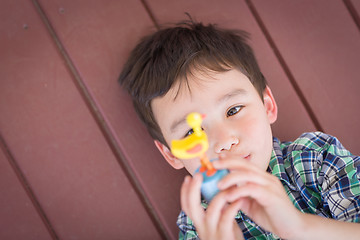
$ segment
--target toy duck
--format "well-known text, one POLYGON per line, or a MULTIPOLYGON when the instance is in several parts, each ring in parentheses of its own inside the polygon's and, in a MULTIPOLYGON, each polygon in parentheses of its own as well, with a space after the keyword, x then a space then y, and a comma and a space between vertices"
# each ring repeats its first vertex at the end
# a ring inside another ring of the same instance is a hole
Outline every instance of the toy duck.
POLYGON ((213 175, 216 171, 216 170, 211 163, 206 155, 206 150, 207 152, 209 146, 207 137, 206 133, 202 130, 201 125, 203 120, 205 116, 198 113, 191 113, 187 116, 186 120, 189 126, 193 129, 193 133, 183 139, 177 140, 172 140, 171 145, 171 151, 173 155, 181 159, 189 159, 199 157, 201 162, 200 172, 204 172, 207 171, 205 175, 209 176, 213 175))

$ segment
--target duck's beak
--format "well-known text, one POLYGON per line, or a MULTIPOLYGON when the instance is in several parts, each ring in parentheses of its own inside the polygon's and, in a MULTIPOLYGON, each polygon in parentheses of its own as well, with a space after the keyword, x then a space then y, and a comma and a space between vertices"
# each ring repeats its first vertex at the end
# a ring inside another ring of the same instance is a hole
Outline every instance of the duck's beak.
POLYGON ((201 116, 202 120, 206 118, 206 114, 201 114, 201 116))

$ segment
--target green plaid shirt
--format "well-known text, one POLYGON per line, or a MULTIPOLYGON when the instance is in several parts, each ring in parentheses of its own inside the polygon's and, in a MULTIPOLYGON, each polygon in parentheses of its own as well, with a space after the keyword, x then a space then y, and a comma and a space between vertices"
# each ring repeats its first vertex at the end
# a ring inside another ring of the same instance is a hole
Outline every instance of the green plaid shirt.
MULTIPOLYGON (((273 151, 269 166, 267 171, 280 179, 290 199, 296 208, 305 213, 315 214, 323 217, 352 222, 360 222, 360 157, 352 155, 349 151, 346 150, 336 138, 320 132, 306 133, 293 142, 288 142, 282 143, 275 137, 273 141, 273 151)), ((244 235, 245 239, 279 239, 276 235, 264 230, 244 214, 240 211, 235 218, 244 235)), ((178 218, 177 223, 180 229, 179 239, 198 239, 195 227, 190 219, 186 216, 184 212, 181 212, 178 218)), ((206 208, 207 204, 203 202, 203 207, 206 208)))

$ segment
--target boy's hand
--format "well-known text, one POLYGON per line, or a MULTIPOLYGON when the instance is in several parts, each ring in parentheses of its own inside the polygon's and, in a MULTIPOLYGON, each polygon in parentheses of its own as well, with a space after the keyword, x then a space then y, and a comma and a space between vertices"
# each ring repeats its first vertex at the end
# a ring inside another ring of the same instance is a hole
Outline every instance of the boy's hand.
POLYGON ((235 200, 229 204, 227 202, 227 196, 229 189, 221 192, 214 197, 205 212, 201 204, 201 196, 200 192, 202 181, 202 174, 195 174, 193 178, 189 176, 186 177, 181 188, 181 205, 183 210, 194 223, 198 234, 201 239, 244 239, 241 230, 234 219, 242 202, 235 200))
POLYGON ((296 209, 288 197, 279 179, 248 162, 240 160, 236 158, 228 158, 225 160, 214 162, 214 167, 218 169, 229 169, 230 173, 221 180, 218 185, 219 189, 227 189, 226 194, 226 200, 239 206, 241 210, 255 222, 266 230, 276 234, 280 237, 288 239, 301 235, 298 226, 301 226, 302 218, 301 212, 296 209))

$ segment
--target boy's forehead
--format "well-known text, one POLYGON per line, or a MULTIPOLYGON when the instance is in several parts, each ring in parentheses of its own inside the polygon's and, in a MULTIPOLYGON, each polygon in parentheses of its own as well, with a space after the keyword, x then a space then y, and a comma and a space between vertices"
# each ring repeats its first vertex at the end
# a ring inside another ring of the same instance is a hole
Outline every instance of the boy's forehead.
POLYGON ((196 88, 196 91, 202 91, 200 90, 205 89, 208 87, 207 83, 214 81, 220 80, 219 76, 218 75, 224 72, 217 72, 206 68, 202 68, 198 70, 193 70, 184 76, 182 76, 176 79, 173 85, 166 94, 167 96, 174 101, 181 95, 186 95, 183 97, 192 97, 192 89, 196 88))
MULTIPOLYGON (((197 94, 207 90, 209 88, 211 88, 212 83, 220 81, 224 78, 225 75, 230 76, 233 78, 235 77, 237 82, 241 82, 241 78, 245 79, 246 85, 254 88, 248 77, 239 71, 234 69, 224 72, 217 72, 210 70, 206 71, 204 70, 191 72, 188 76, 181 77, 175 80, 173 85, 170 88, 164 95, 154 98, 151 102, 152 109, 155 102, 162 102, 166 104, 166 105, 180 101, 185 98, 192 100, 193 94, 197 94), (236 75, 233 73, 236 72, 236 75)), ((240 88, 233 93, 224 93, 223 99, 230 95, 244 93, 240 88)), ((220 91, 224 84, 220 84, 218 88, 220 91)))
POLYGON ((163 132, 170 132, 174 131, 176 127, 180 125, 185 123, 186 115, 181 113, 178 111, 171 111, 174 110, 181 110, 178 108, 183 108, 183 100, 188 98, 191 102, 193 97, 192 91, 196 89, 196 93, 197 92, 202 89, 206 89, 207 87, 206 81, 209 81, 209 79, 214 79, 213 73, 208 73, 206 74, 202 71, 194 71, 186 76, 180 77, 174 81, 174 83, 166 94, 155 98, 151 101, 151 105, 154 116, 158 124, 163 132))

